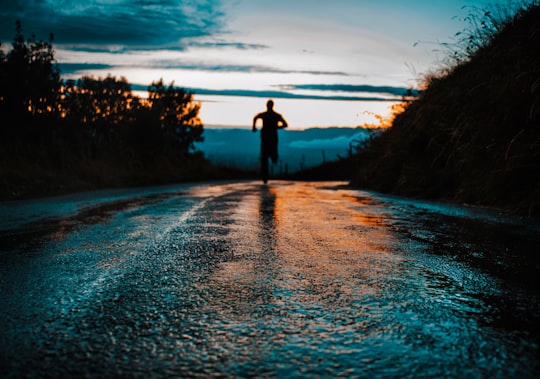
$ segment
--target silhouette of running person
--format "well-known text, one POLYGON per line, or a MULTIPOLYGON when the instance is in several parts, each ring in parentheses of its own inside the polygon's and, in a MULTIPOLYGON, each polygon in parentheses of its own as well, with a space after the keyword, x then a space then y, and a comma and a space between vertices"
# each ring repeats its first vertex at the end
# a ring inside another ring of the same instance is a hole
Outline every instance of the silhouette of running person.
POLYGON ((264 183, 266 184, 268 180, 268 159, 270 158, 275 165, 278 161, 278 137, 277 130, 288 127, 287 123, 281 114, 274 112, 273 107, 274 103, 271 99, 266 102, 267 107, 267 111, 257 114, 253 119, 253 132, 257 131, 256 125, 258 120, 262 119, 261 140, 261 175, 264 183))

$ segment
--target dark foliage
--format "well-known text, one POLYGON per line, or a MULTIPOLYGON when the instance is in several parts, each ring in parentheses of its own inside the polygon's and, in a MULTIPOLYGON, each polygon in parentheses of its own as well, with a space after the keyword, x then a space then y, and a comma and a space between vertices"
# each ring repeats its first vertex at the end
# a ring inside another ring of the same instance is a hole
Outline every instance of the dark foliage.
POLYGON ((148 87, 149 99, 142 99, 134 95, 126 79, 111 77, 102 78, 84 77, 78 80, 62 80, 55 63, 52 34, 48 42, 39 41, 33 36, 27 40, 23 37, 21 22, 16 23, 16 34, 9 52, 0 51, 0 116, 2 120, 0 132, 0 194, 2 198, 42 195, 74 190, 114 186, 151 184, 198 179, 219 176, 219 171, 210 165, 199 152, 194 151, 194 143, 202 140, 203 125, 198 116, 200 105, 193 101, 193 94, 173 85, 165 86, 160 79, 148 87))
POLYGON ((472 38, 477 48, 466 52, 468 59, 462 60, 439 75, 431 77, 425 91, 396 118, 391 128, 374 141, 373 145, 355 157, 356 171, 351 184, 382 191, 411 196, 436 198, 505 208, 526 214, 540 214, 540 6, 533 3, 505 20, 482 44, 472 38))

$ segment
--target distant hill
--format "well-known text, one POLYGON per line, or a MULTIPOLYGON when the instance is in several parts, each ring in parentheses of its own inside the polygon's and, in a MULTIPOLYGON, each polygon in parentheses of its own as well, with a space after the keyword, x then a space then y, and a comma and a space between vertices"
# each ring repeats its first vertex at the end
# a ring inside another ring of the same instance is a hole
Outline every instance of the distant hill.
MULTIPOLYGON (((274 170, 275 174, 289 174, 327 162, 335 161, 342 157, 346 157, 356 152, 355 147, 369 136, 369 132, 363 128, 345 128, 333 127, 331 128, 313 128, 302 130, 283 129, 279 131, 279 161, 274 170)), ((259 164, 260 140, 260 132, 253 133, 251 129, 231 128, 219 128, 209 127, 204 130, 204 141, 196 144, 197 149, 203 152, 206 158, 215 164, 243 169, 253 169, 258 170, 259 164)))
POLYGON ((474 204, 507 208, 525 214, 540 215, 540 5, 530 5, 505 21, 501 28, 489 38, 464 61, 431 78, 424 92, 396 118, 392 127, 375 140, 370 147, 355 156, 351 184, 389 193, 426 198, 442 199, 474 204))

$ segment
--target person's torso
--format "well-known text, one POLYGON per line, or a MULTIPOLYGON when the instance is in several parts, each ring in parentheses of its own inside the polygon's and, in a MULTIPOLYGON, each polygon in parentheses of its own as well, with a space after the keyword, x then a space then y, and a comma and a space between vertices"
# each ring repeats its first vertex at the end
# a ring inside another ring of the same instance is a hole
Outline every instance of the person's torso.
POLYGON ((262 113, 260 116, 263 122, 263 126, 262 129, 265 130, 276 130, 278 129, 278 125, 279 123, 282 119, 281 115, 273 111, 269 111, 262 113))

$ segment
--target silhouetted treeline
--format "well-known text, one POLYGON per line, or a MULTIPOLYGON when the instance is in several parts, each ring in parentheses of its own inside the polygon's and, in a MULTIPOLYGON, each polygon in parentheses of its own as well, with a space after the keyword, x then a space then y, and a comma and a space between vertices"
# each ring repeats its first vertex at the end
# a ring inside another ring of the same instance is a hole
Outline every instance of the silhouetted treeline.
POLYGON ((193 101, 193 94, 159 80, 148 86, 148 99, 136 97, 126 79, 109 76, 105 78, 83 77, 77 80, 63 80, 55 61, 52 34, 47 42, 38 40, 34 37, 24 39, 21 23, 17 22, 11 50, 7 52, 0 50, 0 118, 1 196, 7 197, 31 193, 35 195, 36 186, 56 192, 53 187, 71 187, 80 188, 116 185, 150 184, 196 178, 211 168, 201 154, 194 151, 194 142, 202 141, 203 125, 198 116, 200 105, 193 101))
POLYGON ((442 199, 508 208, 527 214, 540 214, 540 5, 535 1, 505 18, 494 19, 494 13, 487 12, 472 20, 483 30, 472 30, 462 38, 471 48, 463 49, 456 56, 455 65, 427 78, 426 88, 418 99, 410 103, 404 112, 397 116, 391 127, 372 143, 371 147, 359 153, 355 158, 352 184, 381 191, 417 197, 442 199))

